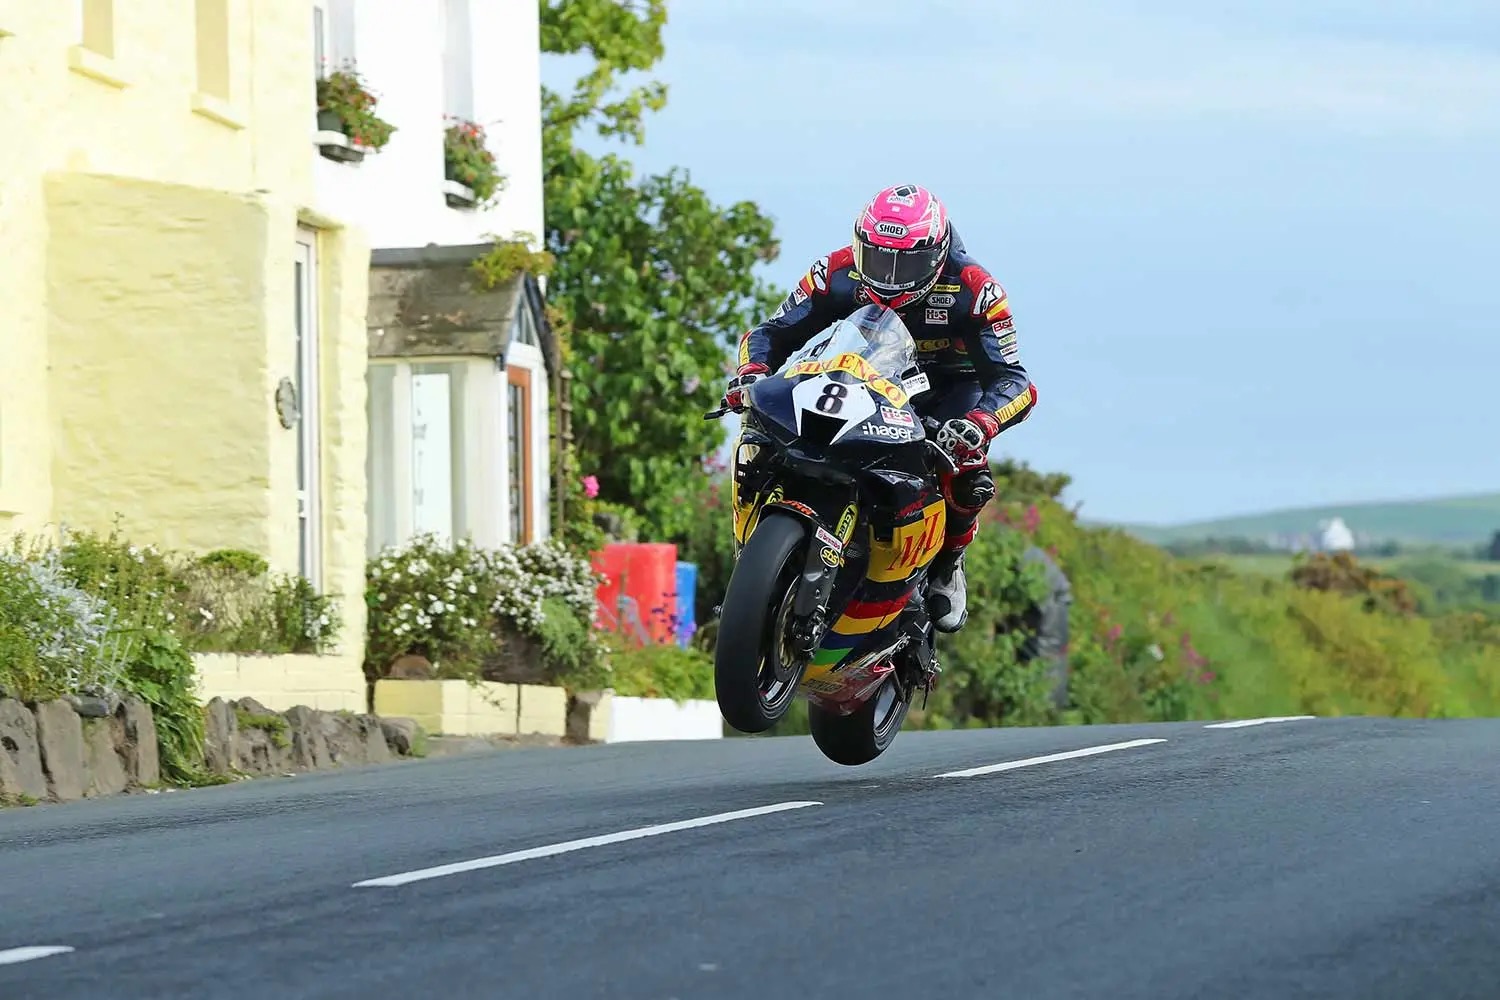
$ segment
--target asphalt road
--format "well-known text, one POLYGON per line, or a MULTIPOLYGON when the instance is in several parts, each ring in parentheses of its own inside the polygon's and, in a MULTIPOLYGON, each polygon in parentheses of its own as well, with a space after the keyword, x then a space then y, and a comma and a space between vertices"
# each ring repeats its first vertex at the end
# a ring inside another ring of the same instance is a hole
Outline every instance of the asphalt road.
POLYGON ((884 758, 858 771, 826 763, 807 738, 508 751, 150 796, 0 811, 0 998, 548 998, 1076 998, 1485 998, 1500 994, 1500 721, 1314 720, 1224 729, 1192 724, 903 734, 884 758), (1156 742, 966 776, 937 777, 957 771, 1145 738, 1156 742), (713 822, 620 841, 607 835, 712 816, 713 822), (598 836, 561 853, 512 853, 598 836), (727 819, 719 815, 781 804, 783 810, 727 819), (415 872, 411 882, 355 885, 415 872), (42 946, 74 949, 37 958, 42 946))

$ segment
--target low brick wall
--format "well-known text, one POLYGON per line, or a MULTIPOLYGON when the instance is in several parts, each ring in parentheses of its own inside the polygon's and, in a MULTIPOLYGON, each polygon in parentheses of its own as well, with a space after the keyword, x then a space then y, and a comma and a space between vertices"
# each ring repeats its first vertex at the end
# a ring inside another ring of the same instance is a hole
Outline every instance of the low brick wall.
POLYGON ((667 740, 698 740, 723 738, 723 720, 716 701, 690 700, 679 703, 670 699, 627 697, 615 696, 611 699, 605 741, 610 743, 667 740))
POLYGON ((578 693, 569 703, 568 736, 575 741, 610 743, 647 741, 722 739, 724 724, 717 702, 709 700, 689 700, 680 702, 670 699, 623 697, 606 690, 578 693))
POLYGON ((199 701, 206 703, 217 697, 229 702, 248 697, 275 711, 285 711, 300 705, 323 711, 346 711, 361 713, 367 711, 367 684, 359 657, 352 655, 288 655, 198 654, 194 658, 197 669, 199 701))
POLYGON ((565 689, 538 685, 442 680, 388 679, 375 684, 373 710, 378 717, 396 716, 414 719, 427 732, 436 735, 486 736, 548 735, 561 737, 566 734, 567 698, 565 689))

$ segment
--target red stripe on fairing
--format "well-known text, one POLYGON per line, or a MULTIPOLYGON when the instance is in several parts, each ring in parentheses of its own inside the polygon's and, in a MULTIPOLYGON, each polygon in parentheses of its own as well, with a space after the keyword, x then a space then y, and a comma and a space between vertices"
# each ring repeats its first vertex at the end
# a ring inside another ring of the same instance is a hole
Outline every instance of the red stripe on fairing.
POLYGON ((843 611, 843 616, 853 619, 865 620, 882 619, 903 609, 909 601, 912 592, 908 592, 898 599, 880 602, 872 602, 850 601, 843 611))

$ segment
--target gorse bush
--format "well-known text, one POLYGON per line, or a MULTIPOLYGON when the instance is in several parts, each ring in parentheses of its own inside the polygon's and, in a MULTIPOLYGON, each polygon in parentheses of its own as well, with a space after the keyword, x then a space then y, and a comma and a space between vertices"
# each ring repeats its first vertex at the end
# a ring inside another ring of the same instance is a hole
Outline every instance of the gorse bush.
POLYGON ((1055 549, 1074 586, 1073 707, 1080 722, 1233 717, 1276 714, 1438 716, 1500 710, 1493 686, 1500 681, 1500 664, 1434 621, 1417 616, 1402 587, 1346 558, 1310 560, 1286 581, 1242 575, 1212 561, 1183 561, 1118 531, 1083 528, 1061 507, 1044 500, 1039 540, 1055 549), (1132 633, 1152 643, 1150 661, 1110 661, 1103 656, 1112 637, 1127 641, 1132 633))
POLYGON ((1289 580, 1298 587, 1360 597, 1365 610, 1410 615, 1417 613, 1418 601, 1405 581, 1362 564, 1349 552, 1321 553, 1297 561, 1289 573, 1289 580))

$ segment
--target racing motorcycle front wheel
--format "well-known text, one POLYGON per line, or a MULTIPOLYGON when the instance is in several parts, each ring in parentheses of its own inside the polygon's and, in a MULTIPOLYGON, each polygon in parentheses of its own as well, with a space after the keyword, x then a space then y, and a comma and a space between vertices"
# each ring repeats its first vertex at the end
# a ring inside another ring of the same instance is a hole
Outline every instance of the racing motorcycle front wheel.
POLYGON ((808 532, 802 520, 771 509, 761 518, 740 553, 732 573, 723 602, 715 653, 715 688, 717 703, 726 722, 738 731, 749 734, 764 732, 779 722, 793 702, 806 665, 796 653, 787 623, 798 584, 808 532))

